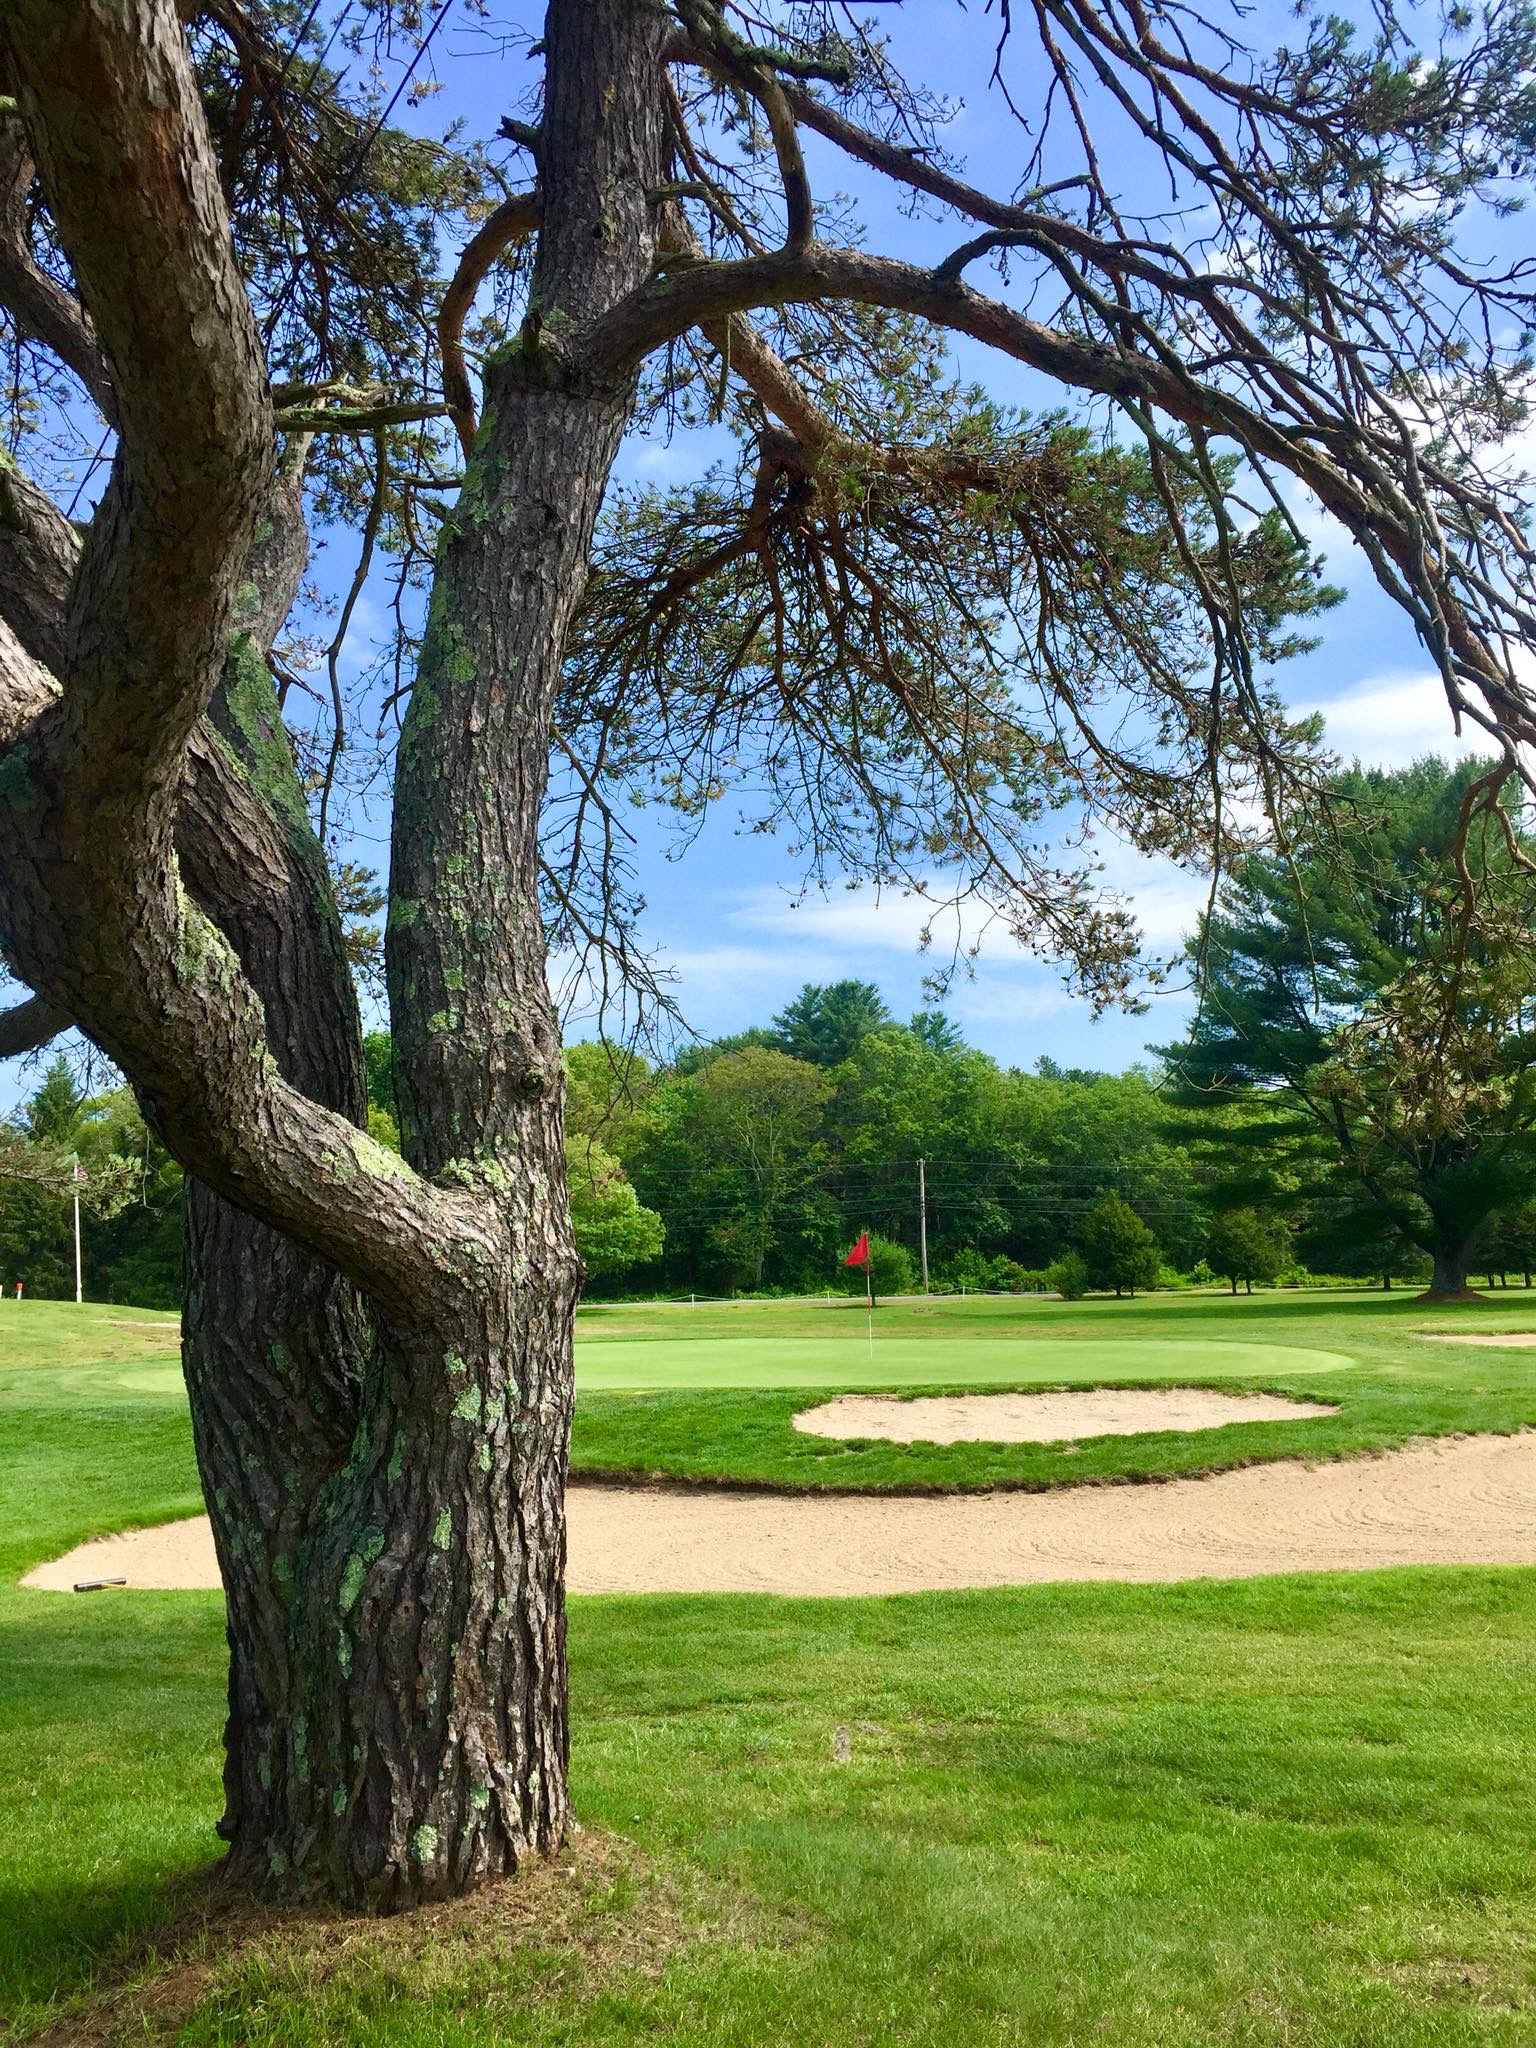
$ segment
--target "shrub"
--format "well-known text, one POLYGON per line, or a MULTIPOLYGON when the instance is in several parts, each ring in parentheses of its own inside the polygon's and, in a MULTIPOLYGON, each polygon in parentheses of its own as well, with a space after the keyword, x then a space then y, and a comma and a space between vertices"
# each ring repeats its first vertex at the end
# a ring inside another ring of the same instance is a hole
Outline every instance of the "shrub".
POLYGON ((1077 1301, 1086 1293, 1089 1282, 1086 1264, 1080 1254, 1069 1249, 1049 1266, 1046 1275, 1049 1286, 1065 1300, 1077 1301))
POLYGON ((1027 1269, 1014 1259, 1002 1254, 988 1255, 971 1248, 965 1248, 949 1257, 936 1271, 943 1285, 964 1291, 1017 1293, 1035 1291, 1049 1285, 1044 1269, 1027 1269))
POLYGON ((1000 1255, 991 1261, 992 1286, 1000 1291, 1014 1293, 1025 1291, 1029 1283, 1029 1276, 1023 1266, 1009 1257, 1000 1255))
POLYGON ((1225 1212, 1212 1219, 1205 1255, 1216 1272, 1228 1280, 1234 1295, 1241 1280, 1249 1293, 1254 1281, 1272 1283, 1291 1263, 1290 1235, 1283 1223, 1262 1216, 1251 1208, 1237 1208, 1225 1212))
POLYGON ((1153 1288, 1157 1284, 1160 1261, 1159 1250, 1153 1234, 1121 1197, 1108 1193, 1090 1211, 1081 1228, 1081 1249, 1090 1285, 1134 1296, 1138 1288, 1153 1288))
POLYGON ((973 1248, 965 1248, 949 1256, 941 1268, 944 1284, 957 1290, 984 1291, 989 1285, 988 1273, 990 1263, 986 1256, 973 1248))
MULTIPOLYGON (((876 1297, 915 1292, 918 1285, 915 1263, 911 1254, 904 1245, 871 1233, 870 1244, 869 1282, 876 1297)), ((866 1287, 864 1268, 844 1268, 844 1281, 849 1291, 863 1293, 866 1287)))

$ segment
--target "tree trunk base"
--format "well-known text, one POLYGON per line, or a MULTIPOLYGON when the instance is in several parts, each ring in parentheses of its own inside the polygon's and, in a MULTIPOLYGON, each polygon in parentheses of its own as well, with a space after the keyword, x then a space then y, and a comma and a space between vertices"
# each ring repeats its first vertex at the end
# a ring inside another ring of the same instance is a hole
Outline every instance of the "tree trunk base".
POLYGON ((1469 1286, 1464 1286, 1456 1291, 1431 1288, 1414 1297, 1415 1303, 1423 1305, 1451 1305, 1484 1302, 1487 1298, 1486 1294, 1469 1286))

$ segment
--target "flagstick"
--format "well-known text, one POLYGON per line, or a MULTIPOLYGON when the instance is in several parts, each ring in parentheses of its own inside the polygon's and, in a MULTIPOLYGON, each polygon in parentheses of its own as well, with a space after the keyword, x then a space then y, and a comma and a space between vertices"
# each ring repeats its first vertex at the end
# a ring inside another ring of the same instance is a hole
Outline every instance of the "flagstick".
POLYGON ((83 1300, 79 1186, 80 1169, 77 1155, 72 1163, 72 1178, 75 1272, 75 1302, 80 1305, 83 1300))
POLYGON ((866 1256, 865 1267, 866 1281, 868 1342, 871 1361, 873 1357, 873 1302, 872 1279, 872 1261, 866 1256))

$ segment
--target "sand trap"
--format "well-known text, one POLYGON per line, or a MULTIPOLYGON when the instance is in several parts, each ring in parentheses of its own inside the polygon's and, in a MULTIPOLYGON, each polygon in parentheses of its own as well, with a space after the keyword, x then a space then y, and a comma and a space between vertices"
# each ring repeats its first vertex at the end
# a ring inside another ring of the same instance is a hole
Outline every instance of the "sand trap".
MULTIPOLYGON (((570 1492, 570 1587, 573 1592, 763 1592, 793 1595, 850 1595, 1100 1579, 1158 1581, 1433 1563, 1536 1563, 1536 1432, 1427 1442, 1390 1455, 1313 1466, 1289 1461, 1161 1484, 1080 1487, 1054 1493, 911 1498, 766 1496, 720 1491, 573 1486, 570 1492)), ((28 1575, 29 1586, 66 1590, 79 1578, 124 1575, 138 1588, 217 1588, 219 1580, 208 1522, 200 1518, 91 1543, 28 1575)))
POLYGON ((1488 1333, 1420 1332, 1419 1335, 1427 1341, 1436 1341, 1482 1347, 1519 1349, 1536 1348, 1536 1333, 1516 1333, 1494 1334, 1488 1333))
POLYGON ((1176 1431, 1198 1431, 1230 1424, 1324 1417, 1337 1414, 1337 1407, 1263 1394, 1228 1394, 1200 1388, 1098 1389, 1074 1391, 923 1397, 906 1400, 848 1394, 793 1416, 793 1425, 801 1433, 837 1439, 880 1439, 899 1443, 1012 1442, 1062 1442, 1097 1436, 1176 1431))

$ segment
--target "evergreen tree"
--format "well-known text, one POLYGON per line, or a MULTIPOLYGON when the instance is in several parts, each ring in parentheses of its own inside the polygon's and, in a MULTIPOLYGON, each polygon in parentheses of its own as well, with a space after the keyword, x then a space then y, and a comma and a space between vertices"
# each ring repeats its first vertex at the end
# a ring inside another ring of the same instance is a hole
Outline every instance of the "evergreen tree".
POLYGON ((1536 1266, 1536 1203, 1527 1202, 1501 1211, 1485 1235, 1479 1252, 1491 1280, 1496 1273, 1503 1280, 1511 1271, 1520 1274, 1526 1287, 1530 1287, 1536 1266))
POLYGON ((942 1010, 926 1009, 914 1014, 909 1021, 907 1028, 915 1038, 929 1050, 939 1054, 951 1054, 964 1049, 965 1041, 961 1030, 942 1010))
POLYGON ((1123 1199, 1112 1193, 1102 1197, 1084 1219, 1080 1233, 1080 1248, 1090 1286, 1113 1290, 1117 1298, 1126 1292, 1134 1296, 1138 1288, 1155 1288, 1160 1266, 1159 1248, 1153 1234, 1123 1199))
POLYGON ((874 985, 850 979, 826 985, 807 984, 772 1022, 781 1049, 793 1057, 827 1069, 839 1065, 852 1055, 863 1038, 890 1021, 890 1013, 874 985))
POLYGON ((77 1085, 67 1060, 62 1055, 54 1058, 47 1067, 42 1082, 26 1106, 25 1117, 28 1132, 36 1140, 67 1147, 74 1140, 85 1098, 77 1085))
POLYGON ((1491 764, 1426 759, 1400 771, 1354 769, 1339 778, 1332 803, 1344 827, 1325 832, 1301 818, 1287 854, 1252 854, 1234 871, 1193 946, 1207 968, 1204 1000, 1189 1042, 1164 1050, 1180 1077, 1179 1100, 1189 1106, 1244 1105, 1250 1140, 1322 1154, 1336 1183, 1370 1199, 1393 1228, 1432 1257, 1434 1290, 1459 1293, 1486 1220, 1536 1183, 1536 1042, 1525 1013, 1536 966, 1529 885, 1518 840, 1499 820, 1466 813, 1491 764), (1463 857, 1481 907, 1479 927, 1469 936, 1456 879, 1463 857))

